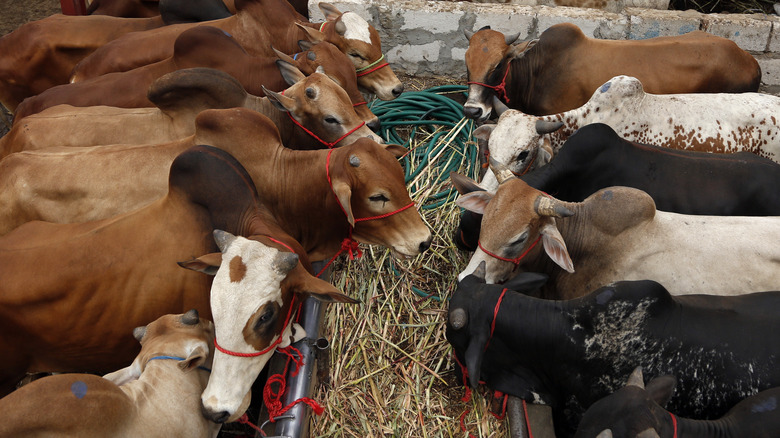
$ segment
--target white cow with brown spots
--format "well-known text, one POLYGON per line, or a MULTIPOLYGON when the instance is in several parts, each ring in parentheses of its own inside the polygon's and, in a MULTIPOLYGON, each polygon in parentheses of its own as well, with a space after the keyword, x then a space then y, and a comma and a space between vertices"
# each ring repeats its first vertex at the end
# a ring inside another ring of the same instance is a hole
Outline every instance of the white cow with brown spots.
MULTIPOLYGON (((679 94, 659 95, 645 93, 641 84, 636 78, 618 75, 600 87, 586 104, 579 108, 561 113, 545 116, 531 116, 516 110, 504 110, 496 125, 483 125, 477 135, 488 138, 490 157, 518 173, 540 166, 547 162, 576 130, 588 124, 599 122, 608 125, 624 138, 630 141, 678 149, 725 153, 741 151, 750 151, 780 163, 780 97, 758 93, 720 94, 679 94)), ((497 187, 495 176, 488 170, 480 185, 490 191, 497 187)))
MULTIPOLYGON (((196 437, 215 438, 221 426, 203 417, 200 406, 200 395, 208 383, 213 354, 214 325, 209 321, 198 317, 197 311, 192 310, 184 314, 163 316, 148 325, 136 328, 132 333, 141 344, 141 350, 130 366, 102 377, 89 374, 61 374, 45 377, 24 386, 0 400, 0 410, 3 414, 0 430, 0 437, 196 437)), ((249 400, 241 398, 242 404, 247 405, 249 400)))
POLYGON ((551 299, 570 299, 616 281, 650 279, 663 284, 672 295, 699 293, 713 295, 734 295, 778 289, 780 280, 780 217, 696 216, 657 211, 651 197, 643 191, 626 187, 611 187, 600 190, 581 202, 563 202, 532 188, 499 164, 499 187, 496 192, 476 191, 460 197, 456 203, 462 207, 483 215, 478 247, 459 279, 473 272, 482 261, 486 263, 486 279, 488 283, 502 283, 518 269, 546 274, 550 277, 543 289, 543 297, 551 299))

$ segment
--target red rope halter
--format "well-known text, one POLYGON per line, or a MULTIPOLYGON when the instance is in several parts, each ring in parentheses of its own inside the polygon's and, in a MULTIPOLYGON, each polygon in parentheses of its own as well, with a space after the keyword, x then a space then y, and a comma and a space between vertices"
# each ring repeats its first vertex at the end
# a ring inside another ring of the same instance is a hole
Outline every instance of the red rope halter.
POLYGON ((478 247, 484 252, 488 255, 499 260, 508 262, 512 263, 517 266, 519 266, 520 262, 536 245, 541 239, 541 234, 521 255, 517 257, 512 259, 503 257, 493 253, 484 248, 484 247, 478 239, 478 247))
POLYGON ((670 412, 671 413, 669 413, 672 419, 673 427, 673 438, 677 438, 678 437, 677 428, 677 420, 675 416, 675 415, 670 412))
MULTIPOLYGON (((363 121, 354 128, 332 142, 327 142, 319 137, 313 132, 305 127, 293 117, 290 111, 286 111, 287 115, 294 124, 321 143, 325 145, 331 150, 337 144, 350 135, 365 125, 365 121, 363 121)), ((280 94, 284 95, 284 89, 280 94)))
POLYGON ((506 92, 506 81, 511 64, 507 63, 507 67, 505 71, 504 75, 500 83, 495 86, 479 82, 474 81, 470 81, 466 84, 473 84, 478 85, 494 90, 496 93, 498 98, 503 101, 507 104, 509 104, 510 100, 506 92))
MULTIPOLYGON (((344 252, 348 252, 350 259, 353 260, 362 256, 362 252, 358 246, 358 242, 352 238, 352 233, 353 229, 350 224, 349 236, 342 241, 340 250, 334 255, 316 276, 320 277, 339 255, 344 252)), ((326 158, 326 175, 329 185, 338 205, 347 218, 348 215, 338 196, 333 188, 332 181, 330 174, 330 160, 333 149, 329 149, 326 158)), ((414 202, 411 203, 394 211, 375 216, 362 218, 354 218, 355 223, 366 221, 381 219, 394 215, 414 206, 414 202)))

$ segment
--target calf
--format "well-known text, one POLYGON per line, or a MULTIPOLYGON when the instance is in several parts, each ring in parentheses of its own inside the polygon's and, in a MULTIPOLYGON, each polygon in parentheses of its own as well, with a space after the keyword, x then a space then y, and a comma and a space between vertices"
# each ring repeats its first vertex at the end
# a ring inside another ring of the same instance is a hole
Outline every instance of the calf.
MULTIPOLYGON (((620 387, 638 362, 652 375, 674 374, 679 378, 680 393, 671 399, 669 408, 680 415, 700 419, 717 418, 745 397, 780 384, 780 369, 777 365, 780 345, 773 337, 760 335, 780 330, 780 321, 776 316, 780 303, 780 292, 765 292, 729 297, 702 295, 671 296, 665 288, 653 281, 621 281, 595 290, 581 298, 565 301, 542 300, 506 289, 518 281, 505 285, 485 285, 482 268, 460 282, 450 301, 446 335, 460 363, 464 364, 469 383, 475 387, 481 381, 491 388, 528 401, 551 405, 557 437, 571 436, 587 407, 620 387)), ((522 273, 527 282, 538 281, 538 274, 522 273)), ((709 292, 708 287, 696 287, 687 293, 709 292)))
MULTIPOLYGON (((510 166, 511 170, 518 172, 529 166, 538 148, 549 149, 556 154, 567 138, 581 127, 595 122, 607 124, 626 140, 671 148, 722 153, 727 152, 748 151, 780 162, 780 120, 775 116, 780 110, 780 97, 754 93, 728 94, 692 94, 658 95, 644 93, 641 82, 632 77, 618 76, 602 85, 585 105, 573 110, 542 117, 531 116, 514 110, 505 110, 489 135, 489 155, 499 162, 510 166)), ((488 170, 481 184, 486 189, 495 189, 495 176, 488 170)), ((534 166, 542 165, 544 161, 537 161, 534 166)))
POLYGON ((27 23, 10 33, 0 38, 0 104, 13 111, 24 98, 38 94, 53 86, 67 83, 74 66, 82 59, 103 45, 129 32, 158 28, 164 25, 161 17, 141 18, 120 18, 100 15, 88 16, 67 16, 58 14, 43 19, 27 23))
POLYGON ((487 263, 487 279, 490 283, 505 280, 517 268, 550 274, 550 280, 543 291, 546 298, 562 299, 580 296, 596 288, 615 281, 650 279, 660 282, 674 295, 700 292, 716 295, 735 294, 777 289, 780 285, 780 249, 775 243, 780 237, 780 217, 696 216, 658 211, 649 195, 639 190, 626 187, 611 187, 597 191, 580 203, 563 202, 529 186, 506 169, 498 166, 502 181, 495 195, 484 191, 473 192, 458 198, 458 205, 484 215, 477 249, 459 278, 465 277, 483 261, 487 263))
MULTIPOLYGON (((773 188, 780 187, 780 164, 748 152, 729 154, 716 154, 692 151, 683 151, 626 141, 607 125, 596 123, 579 128, 561 147, 553 161, 518 177, 532 187, 564 201, 581 201, 600 189, 612 186, 627 186, 643 190, 651 196, 658 210, 695 215, 742 216, 780 216, 780 193, 773 188)), ((453 240, 463 250, 476 251, 480 227, 481 215, 465 210, 453 240)), ((451 177, 460 194, 483 189, 474 182, 454 172, 451 177)))
POLYGON ((57 437, 117 437, 124 436, 163 437, 178 436, 215 438, 221 426, 202 417, 199 396, 206 387, 214 351, 213 343, 214 327, 210 321, 198 318, 198 312, 193 310, 183 314, 162 316, 150 324, 134 329, 133 334, 141 345, 141 350, 129 367, 102 377, 89 374, 59 374, 36 380, 0 400, 4 421, 0 425, 0 437, 38 436, 57 437))
POLYGON ((266 98, 248 94, 234 78, 219 70, 200 68, 180 70, 166 75, 155 81, 149 92, 149 97, 158 108, 130 108, 57 106, 38 114, 19 120, 7 135, 0 139, 0 158, 15 152, 61 146, 88 146, 112 144, 137 144, 160 143, 182 138, 192 134, 194 130, 194 119, 203 110, 213 108, 247 107, 270 117, 279 129, 285 144, 302 149, 314 149, 348 144, 363 136, 382 141, 365 124, 357 114, 344 90, 320 70, 307 77, 285 61, 279 60, 278 65, 283 75, 292 85, 282 93, 268 92, 266 98), (84 126, 82 130, 73 130, 71 126, 84 126))
POLYGON ((109 372, 129 362, 139 352, 129 335, 133 328, 165 314, 196 308, 207 320, 211 318, 209 302, 210 277, 179 267, 176 263, 207 254, 220 257, 211 235, 214 228, 250 238, 284 252, 295 251, 301 260, 290 269, 291 262, 277 262, 275 256, 267 259, 269 263, 254 266, 265 271, 263 289, 285 288, 283 297, 291 299, 294 294, 325 294, 331 297, 343 297, 331 285, 312 276, 306 255, 299 243, 281 229, 276 221, 260 203, 253 182, 239 162, 223 151, 209 146, 196 146, 179 155, 171 164, 166 195, 143 208, 107 219, 76 224, 26 223, 0 239, 0 331, 15 334, 0 338, 0 352, 6 359, 0 373, 0 393, 7 395, 27 372, 109 372), (288 281, 279 284, 277 271, 286 271, 288 281))
POLYGON ((165 194, 169 166, 176 156, 194 144, 208 144, 226 150, 240 161, 250 174, 260 194, 260 198, 289 233, 300 241, 312 260, 327 259, 338 252, 344 239, 351 236, 360 241, 388 246, 401 256, 411 257, 428 248, 432 235, 412 205, 400 166, 394 156, 405 153, 406 149, 396 145, 382 146, 366 138, 334 150, 295 151, 283 145, 275 128, 269 119, 245 108, 204 111, 196 118, 196 134, 186 139, 166 144, 131 146, 107 146, 99 148, 75 148, 71 150, 41 151, 13 154, 0 162, 0 216, 0 232, 7 232, 22 223, 34 220, 68 223, 107 218, 143 206, 165 194), (316 220, 307 214, 317 210, 316 220), (377 218, 369 222, 359 218, 377 218), (380 217, 394 211, 399 213, 380 217))
POLYGON ((468 117, 484 121, 491 115, 491 98, 495 95, 512 108, 534 115, 556 114, 579 107, 587 101, 595 89, 615 75, 629 75, 639 78, 650 93, 661 94, 696 93, 732 93, 757 91, 761 81, 761 68, 752 55, 741 49, 732 40, 697 31, 682 35, 635 40, 611 40, 587 38, 577 26, 570 23, 560 23, 545 29, 538 39, 525 41, 515 45, 518 35, 505 35, 486 27, 475 33, 465 32, 470 44, 465 56, 469 85, 469 96, 464 105, 464 114, 468 117))
MULTIPOLYGON (((208 21, 206 25, 217 27, 230 34, 251 55, 274 56, 271 46, 290 55, 298 50, 298 41, 307 39, 306 32, 295 23, 305 21, 285 0, 240 0, 237 5, 237 15, 223 19, 208 21)), ((377 95, 380 99, 389 100, 401 94, 403 86, 384 61, 378 32, 362 18, 353 12, 342 13, 328 3, 319 3, 328 21, 323 25, 306 24, 312 27, 320 27, 323 38, 335 45, 350 58, 360 74, 359 84, 377 95)), ((116 40, 97 50, 74 68, 71 82, 76 82, 116 71, 125 71, 162 60, 172 55, 174 40, 184 31, 201 23, 173 25, 147 32, 139 32, 116 40)))
POLYGON ((693 420, 679 417, 663 408, 675 392, 676 379, 672 376, 664 376, 653 379, 645 386, 643 379, 642 368, 638 367, 630 376, 626 386, 593 404, 584 414, 574 438, 599 438, 656 436, 656 437, 707 438, 715 436, 726 438, 750 437, 755 438, 774 438, 780 429, 780 416, 778 410, 778 399, 780 399, 780 388, 774 388, 762 391, 741 401, 718 420, 693 420))
POLYGON ((203 25, 184 31, 175 41, 173 55, 165 60, 128 71, 111 73, 87 80, 53 87, 36 96, 25 99, 18 107, 14 115, 17 121, 55 105, 64 104, 81 107, 102 105, 129 108, 150 107, 154 105, 147 97, 147 91, 154 81, 165 74, 182 69, 200 67, 214 68, 225 72, 234 77, 251 95, 264 96, 263 86, 272 91, 280 92, 289 85, 276 65, 276 60, 281 58, 307 75, 314 73, 319 66, 348 93, 355 109, 372 129, 378 129, 378 118, 371 113, 358 89, 355 70, 347 56, 330 43, 324 42, 307 46, 308 50, 293 57, 279 53, 274 57, 251 56, 227 34, 220 29, 203 25))

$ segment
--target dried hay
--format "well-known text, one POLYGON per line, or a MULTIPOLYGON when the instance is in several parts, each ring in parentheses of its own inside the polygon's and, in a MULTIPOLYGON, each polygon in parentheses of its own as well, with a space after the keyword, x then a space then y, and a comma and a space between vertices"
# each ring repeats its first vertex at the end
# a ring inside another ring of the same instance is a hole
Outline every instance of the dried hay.
MULTIPOLYGON (((359 305, 332 305, 327 309, 324 332, 331 343, 330 380, 321 384, 313 397, 325 407, 325 414, 312 419, 312 437, 454 437, 467 436, 460 427, 460 415, 469 410, 464 420, 467 431, 477 436, 507 436, 506 422, 495 420, 488 412, 488 407, 484 397, 474 397, 467 403, 460 401, 466 391, 457 380, 450 346, 445 337, 447 300, 454 289, 457 275, 468 261, 468 255, 454 247, 450 236, 459 222, 460 210, 450 199, 435 208, 420 211, 435 236, 430 249, 412 260, 396 260, 387 249, 362 245, 364 257, 354 261, 342 259, 334 265, 333 284, 344 292, 361 300, 359 305)), ((444 160, 453 160, 452 166, 461 173, 473 175, 476 165, 465 155, 449 150, 440 154, 408 184, 412 197, 420 208, 432 194, 450 189, 448 175, 441 176, 440 166, 444 160)), ((407 146, 412 150, 424 147, 440 128, 419 127, 407 146)), ((452 136, 440 135, 438 142, 452 142, 452 136)), ((409 165, 413 169, 420 163, 413 159, 409 165)), ((470 142, 467 147, 476 148, 476 144, 470 142)))

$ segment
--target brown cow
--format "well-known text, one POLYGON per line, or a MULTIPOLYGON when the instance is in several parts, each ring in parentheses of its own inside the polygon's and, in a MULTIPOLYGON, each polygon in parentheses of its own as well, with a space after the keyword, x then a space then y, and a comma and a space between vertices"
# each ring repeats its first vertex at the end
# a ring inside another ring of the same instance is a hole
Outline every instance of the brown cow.
POLYGON ((56 106, 35 115, 20 119, 6 136, 0 139, 0 158, 17 151, 41 149, 56 146, 89 146, 111 144, 145 144, 166 142, 191 135, 194 131, 194 119, 202 110, 213 108, 247 107, 270 117, 279 129, 285 144, 298 148, 312 149, 348 144, 363 136, 382 142, 364 123, 356 113, 344 90, 323 73, 316 72, 307 77, 285 61, 277 60, 282 73, 292 85, 282 94, 267 91, 268 96, 261 98, 248 94, 236 80, 220 70, 199 68, 179 70, 156 80, 148 96, 159 108, 70 107, 66 105, 56 106), (73 125, 84 128, 74 130, 73 125))
POLYGON ((129 367, 110 374, 105 378, 90 374, 60 374, 39 379, 0 399, 4 421, 0 423, 0 437, 118 437, 122 436, 153 437, 181 436, 211 438, 216 437, 221 425, 207 420, 201 413, 200 396, 208 383, 214 351, 214 325, 209 321, 198 317, 197 311, 192 310, 184 314, 162 316, 146 326, 136 328, 133 333, 141 345, 141 351, 129 367), (132 380, 125 384, 115 383, 115 379, 132 380))
MULTIPOLYGON (((300 241, 311 260, 327 259, 339 251, 342 241, 351 235, 358 241, 390 247, 397 254, 409 257, 427 249, 432 237, 416 210, 409 208, 380 220, 360 221, 359 218, 374 217, 409 207, 411 203, 399 163, 377 143, 365 138, 334 150, 298 151, 284 147, 272 122, 258 113, 242 108, 225 110, 207 110, 198 116, 196 134, 188 139, 162 145, 140 146, 108 146, 97 148, 72 148, 50 152, 45 150, 13 154, 0 162, 0 212, 2 216, 0 232, 5 232, 29 220, 43 220, 62 223, 92 220, 108 217, 145 205, 164 194, 168 166, 177 154, 194 144, 208 144, 224 149, 237 158, 249 172, 258 188, 261 198, 288 233, 300 241), (316 218, 308 219, 311 211, 317 211, 316 218), (336 202, 335 192, 347 215, 336 202)), ((390 144, 387 149, 398 155, 407 151, 402 147, 390 144)))
POLYGON ((43 19, 27 23, 10 33, 0 38, 0 104, 13 111, 24 98, 38 94, 53 86, 67 83, 74 67, 78 62, 101 46, 129 32, 158 28, 164 25, 161 17, 143 18, 122 18, 107 16, 67 16, 58 14, 43 19))
POLYGON ((267 270, 268 281, 296 293, 323 293, 336 300, 353 301, 338 293, 331 285, 311 276, 305 254, 299 244, 279 228, 275 220, 259 202, 254 185, 240 163, 223 151, 209 146, 196 146, 178 156, 171 166, 167 194, 144 208, 108 219, 76 224, 28 222, 0 239, 0 331, 14 335, 0 337, 0 351, 6 359, 0 374, 0 393, 7 395, 26 372, 47 371, 70 372, 76 371, 109 372, 131 361, 138 351, 129 334, 132 329, 164 314, 196 308, 206 319, 211 319, 209 304, 210 277, 179 267, 176 263, 218 250, 211 236, 213 229, 221 229, 236 235, 247 236, 285 252, 290 248, 301 256, 301 262, 283 270, 273 265, 257 267, 267 270), (279 285, 280 278, 274 271, 288 273, 284 284, 279 285))
MULTIPOLYGON (((285 0, 240 0, 236 15, 224 19, 205 22, 206 25, 217 27, 228 33, 251 55, 274 56, 272 46, 289 55, 298 50, 298 41, 306 39, 306 34, 296 23, 304 20, 285 0)), ((349 12, 342 14, 330 5, 320 3, 321 7, 328 10, 327 16, 331 25, 325 26, 324 33, 328 41, 348 55, 358 70, 376 62, 376 71, 359 71, 367 77, 359 81, 362 86, 367 87, 381 99, 388 100, 395 98, 403 91, 403 86, 389 68, 382 68, 387 64, 382 61, 381 45, 377 31, 357 14, 349 12)), ((173 25, 147 32, 138 32, 113 41, 86 58, 75 67, 71 81, 76 82, 115 71, 125 71, 162 60, 172 55, 174 40, 184 31, 201 23, 190 23, 173 25)))
POLYGON ((51 88, 38 95, 27 98, 16 108, 15 121, 62 103, 80 107, 103 105, 127 108, 150 107, 154 105, 147 97, 147 91, 154 80, 174 70, 197 67, 215 68, 226 72, 238 80, 251 95, 264 96, 263 87, 279 92, 288 86, 275 63, 280 57, 308 75, 314 73, 318 66, 322 66, 325 72, 348 92, 356 111, 371 129, 379 129, 379 120, 368 108, 357 86, 355 70, 345 54, 329 43, 306 44, 307 50, 294 57, 279 53, 275 57, 250 56, 225 31, 209 26, 198 26, 184 32, 176 39, 173 55, 168 59, 124 72, 116 72, 79 82, 61 85, 51 88))
POLYGON ((542 33, 539 39, 511 45, 518 36, 507 36, 486 27, 473 34, 466 32, 470 44, 465 56, 469 83, 469 97, 464 106, 464 112, 467 117, 484 121, 489 117, 492 109, 492 98, 495 94, 510 107, 534 115, 547 115, 567 111, 582 106, 602 84, 617 75, 629 75, 639 79, 648 93, 661 94, 708 92, 715 93, 729 93, 757 91, 761 77, 760 67, 754 58, 730 40, 699 31, 677 36, 652 38, 644 40, 600 40, 586 37, 578 27, 570 23, 553 25, 542 33))

